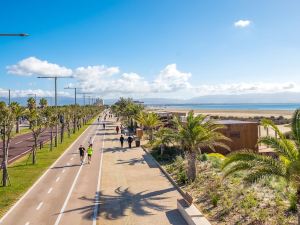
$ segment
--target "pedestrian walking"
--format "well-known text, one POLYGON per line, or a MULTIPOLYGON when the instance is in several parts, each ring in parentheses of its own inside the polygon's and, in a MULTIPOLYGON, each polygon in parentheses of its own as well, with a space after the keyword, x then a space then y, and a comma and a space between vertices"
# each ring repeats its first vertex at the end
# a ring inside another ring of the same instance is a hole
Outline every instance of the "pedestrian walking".
POLYGON ((100 121, 100 117, 98 117, 98 124, 100 121))
POLYGON ((121 148, 123 148, 124 139, 123 135, 121 135, 119 141, 120 139, 121 148))
POLYGON ((104 130, 106 126, 104 122, 103 124, 103 128, 104 130))
POLYGON ((133 137, 129 136, 127 139, 129 149, 130 148, 131 148, 132 143, 133 141, 133 137))
POLYGON ((116 133, 118 134, 120 129, 119 126, 116 126, 116 133))
POLYGON ((92 137, 90 137, 88 142, 90 146, 92 143, 93 145, 93 142, 92 137))
POLYGON ((85 148, 81 145, 80 144, 79 150, 81 165, 82 165, 84 161, 85 148))
POLYGON ((92 144, 90 144, 87 150, 88 158, 88 164, 90 164, 93 152, 92 144))

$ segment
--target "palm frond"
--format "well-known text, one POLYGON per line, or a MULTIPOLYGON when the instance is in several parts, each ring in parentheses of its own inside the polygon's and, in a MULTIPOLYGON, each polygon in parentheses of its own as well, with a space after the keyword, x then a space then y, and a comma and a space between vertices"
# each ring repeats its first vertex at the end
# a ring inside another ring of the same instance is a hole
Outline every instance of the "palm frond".
POLYGON ((292 131, 293 135, 297 142, 298 146, 300 145, 300 109, 297 109, 294 113, 292 119, 292 131))
POLYGON ((281 155, 285 157, 289 160, 294 160, 296 157, 297 159, 298 151, 295 145, 291 140, 283 139, 278 139, 274 137, 268 136, 264 136, 266 137, 261 137, 258 142, 258 143, 262 143, 273 148, 279 155, 281 155))

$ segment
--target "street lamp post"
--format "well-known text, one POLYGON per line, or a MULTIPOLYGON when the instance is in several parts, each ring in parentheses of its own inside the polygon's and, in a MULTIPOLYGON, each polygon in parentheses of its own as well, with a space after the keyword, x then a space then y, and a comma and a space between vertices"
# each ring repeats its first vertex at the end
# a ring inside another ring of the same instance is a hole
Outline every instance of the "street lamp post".
POLYGON ((25 33, 0 33, 0 36, 21 36, 22 37, 29 36, 29 34, 25 33))
POLYGON ((82 88, 78 88, 74 87, 76 88, 68 87, 63 88, 66 89, 74 89, 75 105, 77 104, 77 90, 82 88))
MULTIPOLYGON (((66 76, 62 77, 54 76, 40 76, 36 78, 47 79, 54 79, 55 83, 55 102, 56 114, 57 112, 57 79, 60 78, 73 78, 73 76, 66 76)), ((59 145, 58 144, 58 137, 57 139, 58 131, 58 124, 56 124, 56 131, 55 142, 55 146, 59 145)), ((58 117, 57 118, 58 120, 58 117)))
POLYGON ((86 97, 90 97, 91 96, 86 96, 86 94, 93 94, 90 92, 82 92, 77 94, 82 94, 84 99, 84 107, 86 104, 85 103, 86 97))

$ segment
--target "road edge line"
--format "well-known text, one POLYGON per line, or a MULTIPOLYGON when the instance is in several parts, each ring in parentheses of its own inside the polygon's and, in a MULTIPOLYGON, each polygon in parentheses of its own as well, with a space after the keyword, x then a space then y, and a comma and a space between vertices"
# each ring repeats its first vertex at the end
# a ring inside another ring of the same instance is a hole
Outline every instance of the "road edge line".
POLYGON ((95 202, 94 206, 93 221, 92 225, 96 225, 97 217, 98 212, 99 212, 97 204, 98 204, 100 197, 99 193, 101 186, 102 169, 103 155, 104 144, 105 136, 105 132, 107 131, 103 130, 105 131, 103 136, 102 143, 101 153, 100 157, 101 157, 100 161, 100 165, 99 170, 98 179, 96 191, 95 202))
MULTIPOLYGON (((17 206, 32 190, 46 175, 55 164, 71 149, 77 140, 78 139, 91 127, 89 125, 74 141, 63 153, 54 163, 49 166, 49 167, 39 178, 25 193, 4 215, 0 218, 0 225, 4 220, 17 206)), ((92 122, 94 123, 96 120, 96 119, 92 122)))
MULTIPOLYGON (((64 211, 67 205, 72 194, 74 188, 76 184, 82 169, 84 164, 81 164, 81 165, 76 175, 74 180, 73 181, 71 188, 70 188, 66 198, 61 209, 57 218, 55 221, 54 225, 58 225, 59 224, 62 217, 64 211)), ((84 162, 86 158, 86 154, 83 160, 83 162, 84 162)), ((99 124, 96 130, 97 133, 97 130, 100 126, 100 124, 99 124)), ((96 136, 96 135, 97 134, 93 135, 96 136)))

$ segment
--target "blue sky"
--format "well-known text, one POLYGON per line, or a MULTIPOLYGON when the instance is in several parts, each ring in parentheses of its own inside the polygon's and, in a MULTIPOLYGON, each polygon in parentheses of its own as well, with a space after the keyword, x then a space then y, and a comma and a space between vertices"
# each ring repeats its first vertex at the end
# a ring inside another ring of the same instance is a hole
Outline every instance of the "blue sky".
POLYGON ((26 32, 31 35, 25 38, 15 37, 0 37, 0 95, 4 95, 7 88, 14 89, 17 96, 33 92, 43 95, 52 95, 53 82, 46 80, 38 80, 35 76, 48 74, 55 66, 57 74, 63 68, 71 70, 67 74, 76 78, 60 81, 60 91, 64 91, 63 87, 69 84, 80 87, 104 97, 128 96, 135 97, 166 97, 187 98, 199 95, 221 94, 264 93, 288 91, 300 91, 300 2, 296 0, 281 1, 277 0, 218 0, 181 0, 84 0, 19 1, 14 0, 8 1, 1 0, 0 33, 26 32), (234 24, 241 20, 249 23, 243 27, 234 24))

